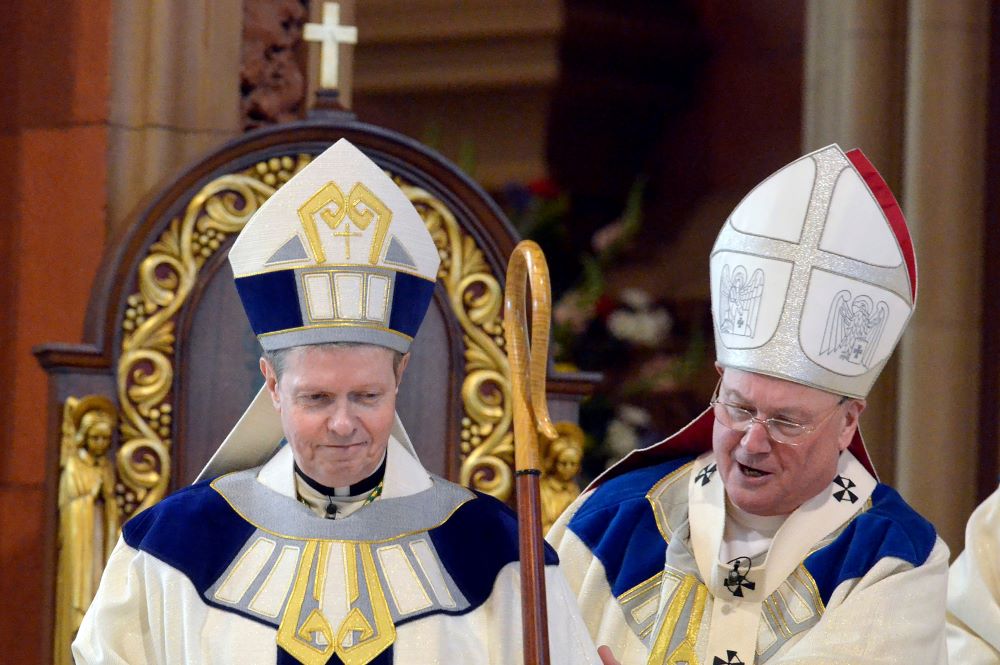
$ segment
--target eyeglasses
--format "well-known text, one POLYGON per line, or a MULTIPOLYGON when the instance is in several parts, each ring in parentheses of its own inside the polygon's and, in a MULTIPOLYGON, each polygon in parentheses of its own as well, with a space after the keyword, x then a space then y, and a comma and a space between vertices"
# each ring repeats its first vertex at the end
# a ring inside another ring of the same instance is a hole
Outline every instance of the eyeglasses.
POLYGON ((770 439, 777 443, 793 446, 799 445, 807 442, 810 434, 819 429, 849 398, 843 396, 838 403, 816 423, 812 425, 806 425, 775 417, 763 419, 756 417, 753 411, 746 408, 718 400, 721 383, 721 377, 709 403, 713 408, 715 417, 723 425, 737 432, 744 433, 748 431, 754 422, 764 426, 770 439))

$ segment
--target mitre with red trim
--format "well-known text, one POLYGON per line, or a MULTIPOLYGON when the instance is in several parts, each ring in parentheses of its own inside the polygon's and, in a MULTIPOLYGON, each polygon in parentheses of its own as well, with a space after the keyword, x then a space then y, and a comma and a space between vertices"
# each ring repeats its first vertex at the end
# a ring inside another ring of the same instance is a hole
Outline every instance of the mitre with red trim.
MULTIPOLYGON (((795 160, 760 183, 736 207, 718 235, 710 257, 711 301, 718 363, 723 366, 780 378, 853 398, 865 398, 898 342, 915 307, 917 280, 914 251, 905 220, 887 184, 859 149, 845 153, 835 144, 795 160)), ((712 413, 709 409, 676 435, 647 449, 635 451, 595 483, 669 454, 697 454, 711 448, 712 413)), ((875 474, 859 431, 848 449, 875 474)))

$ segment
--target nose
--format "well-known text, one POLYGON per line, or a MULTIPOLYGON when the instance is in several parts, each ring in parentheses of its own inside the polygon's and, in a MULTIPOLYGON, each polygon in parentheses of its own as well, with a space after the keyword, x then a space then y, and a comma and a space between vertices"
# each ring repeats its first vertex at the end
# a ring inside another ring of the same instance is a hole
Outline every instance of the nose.
POLYGON ((353 434, 355 430, 355 420, 350 406, 346 400, 340 400, 333 405, 327 424, 329 430, 338 436, 347 437, 353 434))
POLYGON ((765 425, 761 422, 757 420, 753 420, 744 434, 739 444, 746 449, 748 453, 765 453, 771 451, 771 441, 765 425))

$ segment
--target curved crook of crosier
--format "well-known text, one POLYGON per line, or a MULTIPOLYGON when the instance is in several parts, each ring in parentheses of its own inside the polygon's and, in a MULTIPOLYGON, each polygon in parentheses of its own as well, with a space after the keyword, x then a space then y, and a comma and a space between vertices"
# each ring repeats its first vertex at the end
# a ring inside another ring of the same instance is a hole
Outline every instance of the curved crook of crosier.
POLYGON ((558 436, 548 412, 546 394, 546 381, 551 310, 551 298, 548 268, 541 248, 534 241, 524 240, 516 246, 511 256, 506 277, 504 331, 510 365, 515 444, 515 468, 519 471, 541 468, 538 445, 538 432, 553 440, 558 436), (527 327, 527 306, 526 291, 530 283, 531 297, 531 326, 530 343, 527 327))

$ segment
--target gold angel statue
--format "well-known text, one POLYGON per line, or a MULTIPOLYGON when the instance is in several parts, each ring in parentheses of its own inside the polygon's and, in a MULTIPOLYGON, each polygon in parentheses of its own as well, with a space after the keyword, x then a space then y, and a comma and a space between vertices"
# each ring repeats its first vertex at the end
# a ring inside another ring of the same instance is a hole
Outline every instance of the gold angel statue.
POLYGON ((55 658, 56 664, 72 663, 69 647, 92 600, 104 566, 117 540, 119 531, 119 514, 114 492, 115 474, 108 454, 116 421, 116 408, 108 399, 98 396, 79 398, 69 397, 64 405, 58 499, 59 515, 55 658))
POLYGON ((559 516, 580 493, 576 478, 580 470, 584 440, 584 434, 580 427, 571 422, 564 421, 556 423, 555 428, 559 436, 548 445, 543 458, 543 473, 541 481, 541 503, 543 531, 547 531, 559 516))

